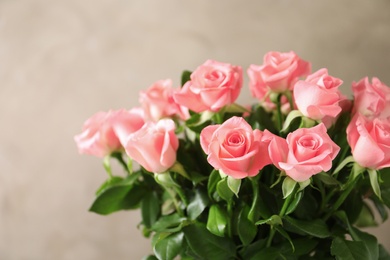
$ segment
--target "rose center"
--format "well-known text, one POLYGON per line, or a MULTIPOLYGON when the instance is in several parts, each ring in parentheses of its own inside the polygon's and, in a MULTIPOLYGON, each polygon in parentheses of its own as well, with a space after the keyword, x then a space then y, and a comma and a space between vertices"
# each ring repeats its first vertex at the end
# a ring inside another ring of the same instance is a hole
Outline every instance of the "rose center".
POLYGON ((296 145, 295 157, 300 161, 308 160, 309 159, 315 157, 318 149, 321 145, 322 143, 320 138, 314 134, 308 134, 304 136, 303 136, 297 140, 296 145))
POLYGON ((223 147, 229 156, 230 157, 238 157, 244 155, 246 150, 246 138, 243 133, 237 132, 232 132, 227 135, 224 142, 223 147))

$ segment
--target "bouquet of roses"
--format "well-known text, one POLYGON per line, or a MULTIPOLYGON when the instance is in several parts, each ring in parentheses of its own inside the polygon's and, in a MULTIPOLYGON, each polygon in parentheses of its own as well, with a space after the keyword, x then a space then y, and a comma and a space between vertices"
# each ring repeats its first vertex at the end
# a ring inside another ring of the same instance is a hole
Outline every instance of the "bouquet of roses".
POLYGON ((225 63, 209 60, 193 71, 183 71, 180 88, 173 88, 171 80, 159 80, 139 94, 140 106, 127 110, 99 112, 86 121, 81 134, 75 137, 79 152, 102 157, 108 178, 96 192, 96 198, 89 210, 104 215, 117 211, 141 208, 142 220, 139 226, 145 236, 152 238, 153 255, 145 259, 264 259, 389 259, 389 255, 374 236, 362 231, 361 227, 372 226, 387 219, 390 205, 390 165, 390 89, 377 78, 365 79, 352 83, 353 101, 349 99, 338 90, 343 81, 328 74, 327 68, 311 73, 311 65, 293 53, 268 52, 262 65, 251 65, 247 71, 249 78, 249 89, 258 102, 251 106, 242 106, 235 103, 243 84, 243 68, 225 63), (124 167, 122 173, 114 174, 110 164, 114 160, 124 167))

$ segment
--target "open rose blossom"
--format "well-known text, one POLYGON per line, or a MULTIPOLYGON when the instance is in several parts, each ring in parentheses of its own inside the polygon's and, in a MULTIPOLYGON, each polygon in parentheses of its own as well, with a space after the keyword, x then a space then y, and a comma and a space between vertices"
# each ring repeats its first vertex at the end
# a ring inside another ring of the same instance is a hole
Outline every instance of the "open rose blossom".
POLYGON ((316 72, 308 76, 305 81, 301 80, 294 85, 294 97, 297 108, 305 116, 314 120, 321 120, 326 117, 328 120, 337 117, 342 110, 339 103, 346 98, 339 92, 339 87, 343 81, 329 75, 327 69, 321 69, 316 72))
POLYGON ((366 77, 357 82, 352 84, 352 88, 354 97, 354 103, 353 112, 361 114, 368 117, 377 117, 386 118, 390 116, 390 88, 384 84, 377 78, 372 78, 372 82, 370 84, 368 77, 366 77))
POLYGON ((236 179, 240 179, 257 175, 264 166, 271 163, 267 151, 267 144, 261 141, 263 133, 257 129, 253 130, 249 124, 242 117, 232 117, 220 125, 211 125, 203 129, 200 135, 200 142, 202 148, 208 156, 207 159, 210 164, 217 170, 221 170, 226 174, 236 179))
POLYGON ((186 82, 179 92, 175 93, 174 96, 175 101, 181 105, 188 107, 191 110, 196 112, 211 111, 216 112, 225 106, 234 103, 238 97, 242 87, 243 79, 241 67, 208 59, 204 64, 200 66, 191 74, 190 81, 186 82))
POLYGON ((389 120, 376 118, 374 119, 369 119, 359 114, 356 114, 351 121, 347 128, 347 139, 352 151, 353 158, 361 166, 372 169, 381 169, 390 166, 390 124, 389 120))
POLYGON ((103 157, 115 151, 121 150, 123 148, 123 144, 130 134, 136 131, 142 127, 144 123, 143 113, 140 108, 135 108, 129 111, 125 110, 121 110, 105 112, 98 112, 91 117, 84 123, 81 134, 75 136, 74 139, 78 147, 79 153, 93 155, 99 157, 103 157))
POLYGON ((264 57, 263 65, 256 65, 252 64, 247 71, 250 81, 250 89, 253 96, 261 100, 263 99, 266 93, 270 91, 278 93, 281 93, 292 88, 293 84, 301 77, 303 77, 309 74, 311 70, 311 64, 298 57, 295 52, 292 51, 288 52, 268 52, 264 57))
POLYGON ((287 176, 298 182, 302 182, 308 180, 311 176, 321 172, 330 170, 332 166, 332 161, 336 156, 340 149, 331 139, 327 134, 327 130, 323 123, 311 128, 300 128, 293 132, 289 133, 286 139, 276 136, 274 138, 270 137, 271 133, 267 132, 264 139, 269 139, 269 146, 268 148, 271 160, 278 168, 285 171, 287 176))
POLYGON ((161 118, 178 116, 180 119, 185 120, 189 118, 189 112, 187 108, 178 104, 174 101, 173 94, 179 90, 172 88, 172 80, 167 79, 165 80, 160 80, 151 85, 146 91, 141 91, 139 100, 145 112, 145 116, 148 120, 157 121, 161 118))
POLYGON ((136 161, 148 171, 156 173, 162 173, 169 169, 176 161, 176 154, 179 144, 178 138, 175 134, 175 124, 173 120, 169 119, 162 119, 156 123, 152 122, 148 122, 139 130, 130 136, 125 147, 125 150, 129 157, 136 161))

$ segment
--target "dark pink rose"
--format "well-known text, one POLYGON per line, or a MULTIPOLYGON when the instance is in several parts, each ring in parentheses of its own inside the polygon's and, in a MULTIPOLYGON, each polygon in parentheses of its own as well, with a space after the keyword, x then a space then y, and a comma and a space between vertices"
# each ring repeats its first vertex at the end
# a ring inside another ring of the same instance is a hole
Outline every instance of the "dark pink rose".
POLYGON ((180 91, 174 94, 175 101, 181 105, 187 107, 191 110, 196 112, 211 111, 215 112, 220 110, 224 106, 234 103, 238 97, 242 86, 242 71, 241 67, 215 61, 211 60, 207 60, 204 64, 198 67, 191 75, 191 80, 184 84, 180 91))

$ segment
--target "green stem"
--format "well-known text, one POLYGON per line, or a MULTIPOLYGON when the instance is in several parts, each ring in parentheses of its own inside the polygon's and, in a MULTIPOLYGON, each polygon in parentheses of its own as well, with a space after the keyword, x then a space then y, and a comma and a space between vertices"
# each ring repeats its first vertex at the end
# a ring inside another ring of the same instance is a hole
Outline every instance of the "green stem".
POLYGON ((227 207, 229 219, 228 217, 228 227, 227 231, 228 233, 228 237, 231 238, 232 236, 232 218, 233 220, 232 211, 233 213, 232 206, 232 201, 231 199, 228 203, 227 207))
MULTIPOLYGON (((329 212, 325 215, 324 219, 325 221, 329 219, 333 213, 337 211, 339 207, 343 204, 345 200, 355 186, 360 176, 361 175, 357 175, 354 179, 355 180, 350 181, 347 188, 343 191, 336 201, 332 206, 332 207, 329 212)), ((353 174, 352 172, 351 174, 353 174)))
POLYGON ((276 231, 273 226, 271 226, 270 233, 270 234, 267 241, 266 246, 268 248, 270 247, 274 236, 276 232, 276 231))
POLYGON ((277 110, 277 118, 278 126, 278 130, 281 130, 283 126, 283 116, 281 110, 281 102, 282 94, 278 94, 276 102, 277 110))
MULTIPOLYGON (((291 201, 294 197, 297 190, 297 186, 299 185, 296 185, 290 195, 285 200, 279 214, 279 217, 282 218, 285 214, 291 202, 291 201)), ((271 227, 270 234, 267 241, 266 246, 266 247, 270 247, 274 236, 276 232, 276 231, 272 225, 271 227)))
POLYGON ((183 217, 184 215, 184 214, 181 208, 180 209, 180 205, 176 198, 176 192, 172 189, 165 187, 164 188, 167 192, 171 198, 175 207, 175 208, 179 215, 183 217))
POLYGON ((110 163, 110 155, 108 155, 104 157, 103 161, 103 165, 106 171, 109 176, 110 180, 111 178, 112 180, 113 176, 110 163))
POLYGON ((259 188, 257 180, 259 179, 259 175, 261 174, 258 174, 257 176, 249 178, 249 180, 250 180, 253 192, 253 201, 249 212, 251 213, 248 215, 248 219, 252 221, 253 223, 256 221, 255 218, 255 208, 258 204, 260 198, 259 195, 259 188))

